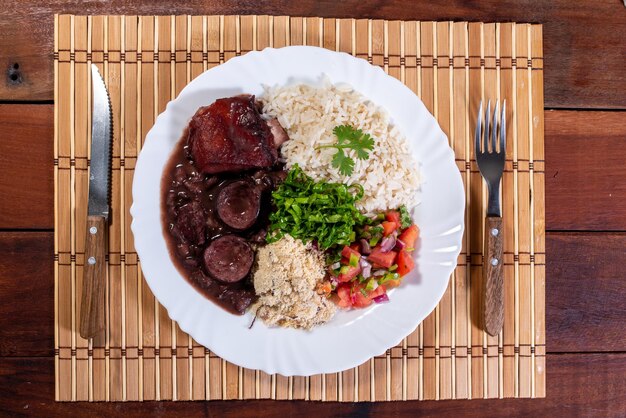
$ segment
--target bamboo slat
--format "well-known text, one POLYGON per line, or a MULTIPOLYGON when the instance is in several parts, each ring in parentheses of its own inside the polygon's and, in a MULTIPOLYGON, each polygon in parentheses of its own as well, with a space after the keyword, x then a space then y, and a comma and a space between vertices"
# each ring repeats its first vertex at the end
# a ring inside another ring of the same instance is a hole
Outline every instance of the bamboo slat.
POLYGON ((365 401, 523 397, 545 397, 545 247, 542 26, 511 23, 428 22, 274 16, 86 16, 56 15, 54 39, 55 96, 54 161, 55 195, 55 398, 60 401, 83 401, 265 399, 336 401, 365 401), (143 278, 130 229, 133 173, 140 148, 157 115, 192 79, 208 69, 253 50, 304 44, 349 53, 380 67, 414 91, 438 121, 453 148, 467 193, 466 230, 457 267, 440 303, 418 328, 398 345, 355 368, 338 373, 305 377, 286 377, 245 369, 224 361, 180 330, 153 296, 143 278), (91 124, 91 62, 96 64, 105 78, 113 105, 114 133, 112 176, 112 204, 106 290, 106 333, 95 340, 83 340, 77 332, 84 252, 84 224, 87 202, 91 124), (479 101, 507 100, 507 159, 503 181, 502 204, 504 219, 505 322, 501 335, 492 338, 479 325, 482 264, 482 235, 487 193, 473 158, 473 133, 479 101))

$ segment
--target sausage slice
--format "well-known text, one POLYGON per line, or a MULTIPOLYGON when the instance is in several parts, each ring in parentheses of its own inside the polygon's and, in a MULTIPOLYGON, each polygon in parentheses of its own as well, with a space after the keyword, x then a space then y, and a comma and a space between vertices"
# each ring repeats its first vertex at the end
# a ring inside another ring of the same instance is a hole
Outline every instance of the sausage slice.
POLYGON ((204 252, 204 264, 207 272, 216 279, 226 283, 233 283, 242 280, 249 273, 254 261, 254 251, 250 246, 243 238, 233 235, 224 235, 211 242, 204 252))
POLYGON ((231 183, 223 187, 218 196, 216 204, 219 217, 224 223, 232 228, 239 230, 244 230, 251 227, 256 221, 259 214, 261 198, 261 194, 260 190, 248 181, 240 180, 231 183))

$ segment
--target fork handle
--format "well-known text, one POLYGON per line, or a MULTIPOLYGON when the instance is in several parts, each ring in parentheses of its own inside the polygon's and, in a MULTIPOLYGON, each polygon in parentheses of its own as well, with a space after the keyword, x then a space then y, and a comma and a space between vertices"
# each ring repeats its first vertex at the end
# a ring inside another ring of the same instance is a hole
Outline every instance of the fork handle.
POLYGON ((504 285, 503 262, 503 240, 502 217, 488 216, 485 220, 484 256, 483 267, 483 322, 485 330, 490 335, 495 336, 499 334, 503 326, 504 306, 504 285))

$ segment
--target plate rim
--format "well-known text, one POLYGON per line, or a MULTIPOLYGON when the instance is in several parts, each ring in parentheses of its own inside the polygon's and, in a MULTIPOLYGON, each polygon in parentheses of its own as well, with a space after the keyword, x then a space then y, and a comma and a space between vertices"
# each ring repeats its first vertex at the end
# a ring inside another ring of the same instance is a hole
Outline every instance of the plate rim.
MULTIPOLYGON (((465 221, 466 199, 461 175, 454 161, 454 151, 450 147, 446 136, 436 119, 424 105, 420 98, 415 94, 402 82, 385 73, 380 67, 374 66, 365 61, 344 52, 331 51, 324 48, 309 46, 290 46, 281 48, 266 48, 260 51, 252 51, 239 57, 235 57, 220 65, 207 70, 200 74, 183 88, 177 97, 169 102, 163 112, 158 115, 146 136, 142 150, 137 159, 133 181, 132 190, 133 202, 130 209, 130 214, 132 218, 131 228, 135 241, 135 249, 141 260, 141 253, 144 249, 141 244, 142 240, 137 238, 137 229, 140 224, 138 220, 141 216, 141 206, 137 203, 136 196, 137 178, 147 158, 143 152, 151 137, 158 136, 155 132, 155 128, 159 127, 168 111, 171 111, 173 104, 185 97, 185 92, 189 86, 210 72, 228 65, 232 66, 246 59, 251 60, 264 54, 273 54, 288 50, 292 51, 305 49, 319 53, 348 57, 358 63, 362 67, 366 66, 369 70, 373 70, 382 75, 390 82, 395 83, 397 87, 407 91, 415 98, 434 122, 434 126, 445 139, 446 155, 441 157, 450 160, 455 167, 456 181, 461 186, 460 190, 464 192, 458 195, 463 209, 458 224, 461 228, 454 233, 459 236, 457 250, 453 252, 455 261, 462 248, 465 221)), ((308 370, 306 366, 295 367, 297 374, 288 371, 294 367, 281 367, 275 363, 270 367, 260 367, 247 361, 234 361, 228 358, 228 353, 222 353, 208 347, 212 351, 224 359, 235 363, 243 367, 263 370, 268 373, 279 373, 287 376, 292 375, 310 375, 320 373, 333 373, 354 367, 376 354, 369 355, 364 359, 360 358, 352 364, 340 368, 336 367, 325 369, 308 370)), ((441 286, 436 298, 432 299, 425 315, 417 320, 415 325, 407 332, 402 332, 403 336, 386 348, 395 346, 414 330, 435 308, 443 296, 448 286, 449 278, 456 267, 456 262, 447 271, 448 280, 445 286, 441 286)), ((154 296, 167 311, 170 318, 177 321, 180 328, 193 337, 193 332, 189 330, 185 321, 177 320, 167 304, 158 296, 152 281, 144 271, 142 266, 142 272, 154 296)), ((171 258, 166 261, 172 263, 171 258)), ((162 227, 159 223, 159 232, 162 227)), ((389 112, 391 119, 393 115, 389 112)))

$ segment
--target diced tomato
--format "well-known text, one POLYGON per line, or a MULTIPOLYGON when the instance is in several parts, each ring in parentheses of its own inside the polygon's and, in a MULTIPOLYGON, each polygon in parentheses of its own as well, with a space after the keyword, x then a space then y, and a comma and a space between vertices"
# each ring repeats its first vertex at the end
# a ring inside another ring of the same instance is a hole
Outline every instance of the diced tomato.
POLYGON ((386 286, 380 285, 372 291, 365 290, 366 285, 358 282, 354 282, 352 283, 340 283, 336 290, 336 295, 333 295, 333 300, 340 308, 348 308, 352 307, 359 308, 363 308, 372 304, 373 299, 386 293, 386 286))
POLYGON ((373 300, 373 299, 386 293, 386 289, 385 286, 381 285, 379 285, 376 289, 372 290, 368 295, 369 298, 373 300))
POLYGON ((389 210, 391 211, 387 211, 385 217, 387 221, 394 222, 398 224, 398 225, 401 224, 401 216, 399 212, 394 210, 389 210))
POLYGON ((368 260, 372 262, 377 266, 388 268, 393 265, 397 254, 395 251, 382 252, 380 247, 375 247, 371 253, 368 257, 368 260))
MULTIPOLYGON (((351 255, 353 254, 360 258, 361 255, 357 249, 353 248, 350 246, 345 246, 342 250, 341 254, 343 258, 348 260, 349 261, 351 255)), ((358 244, 356 244, 356 245, 358 249, 358 244)))
POLYGON ((343 268, 347 267, 347 271, 344 273, 340 273, 338 277, 338 281, 341 282, 348 282, 357 276, 361 271, 361 268, 358 264, 356 267, 348 266, 342 266, 342 269, 343 268))
POLYGON ((402 277, 412 271, 415 266, 414 260, 408 252, 403 250, 398 254, 397 261, 398 266, 397 273, 402 277))
POLYGON ((356 251, 358 253, 360 249, 360 247, 358 243, 354 243, 349 246, 349 248, 350 248, 354 251, 356 251))
POLYGON ((392 233, 397 229, 399 224, 395 222, 385 221, 384 220, 381 224, 384 230, 383 235, 386 236, 390 235, 392 233))
POLYGON ((407 248, 415 248, 415 243, 419 236, 419 229, 417 225, 413 224, 402 232, 398 238, 405 243, 407 248))
POLYGON ((352 304, 354 307, 361 308, 369 306, 373 302, 369 296, 368 292, 364 290, 364 284, 354 283, 352 289, 352 294, 351 296, 352 300, 352 304))
POLYGON ((351 288, 349 284, 340 284, 337 288, 337 298, 336 302, 338 306, 344 308, 348 308, 352 306, 351 295, 350 297, 351 288))

